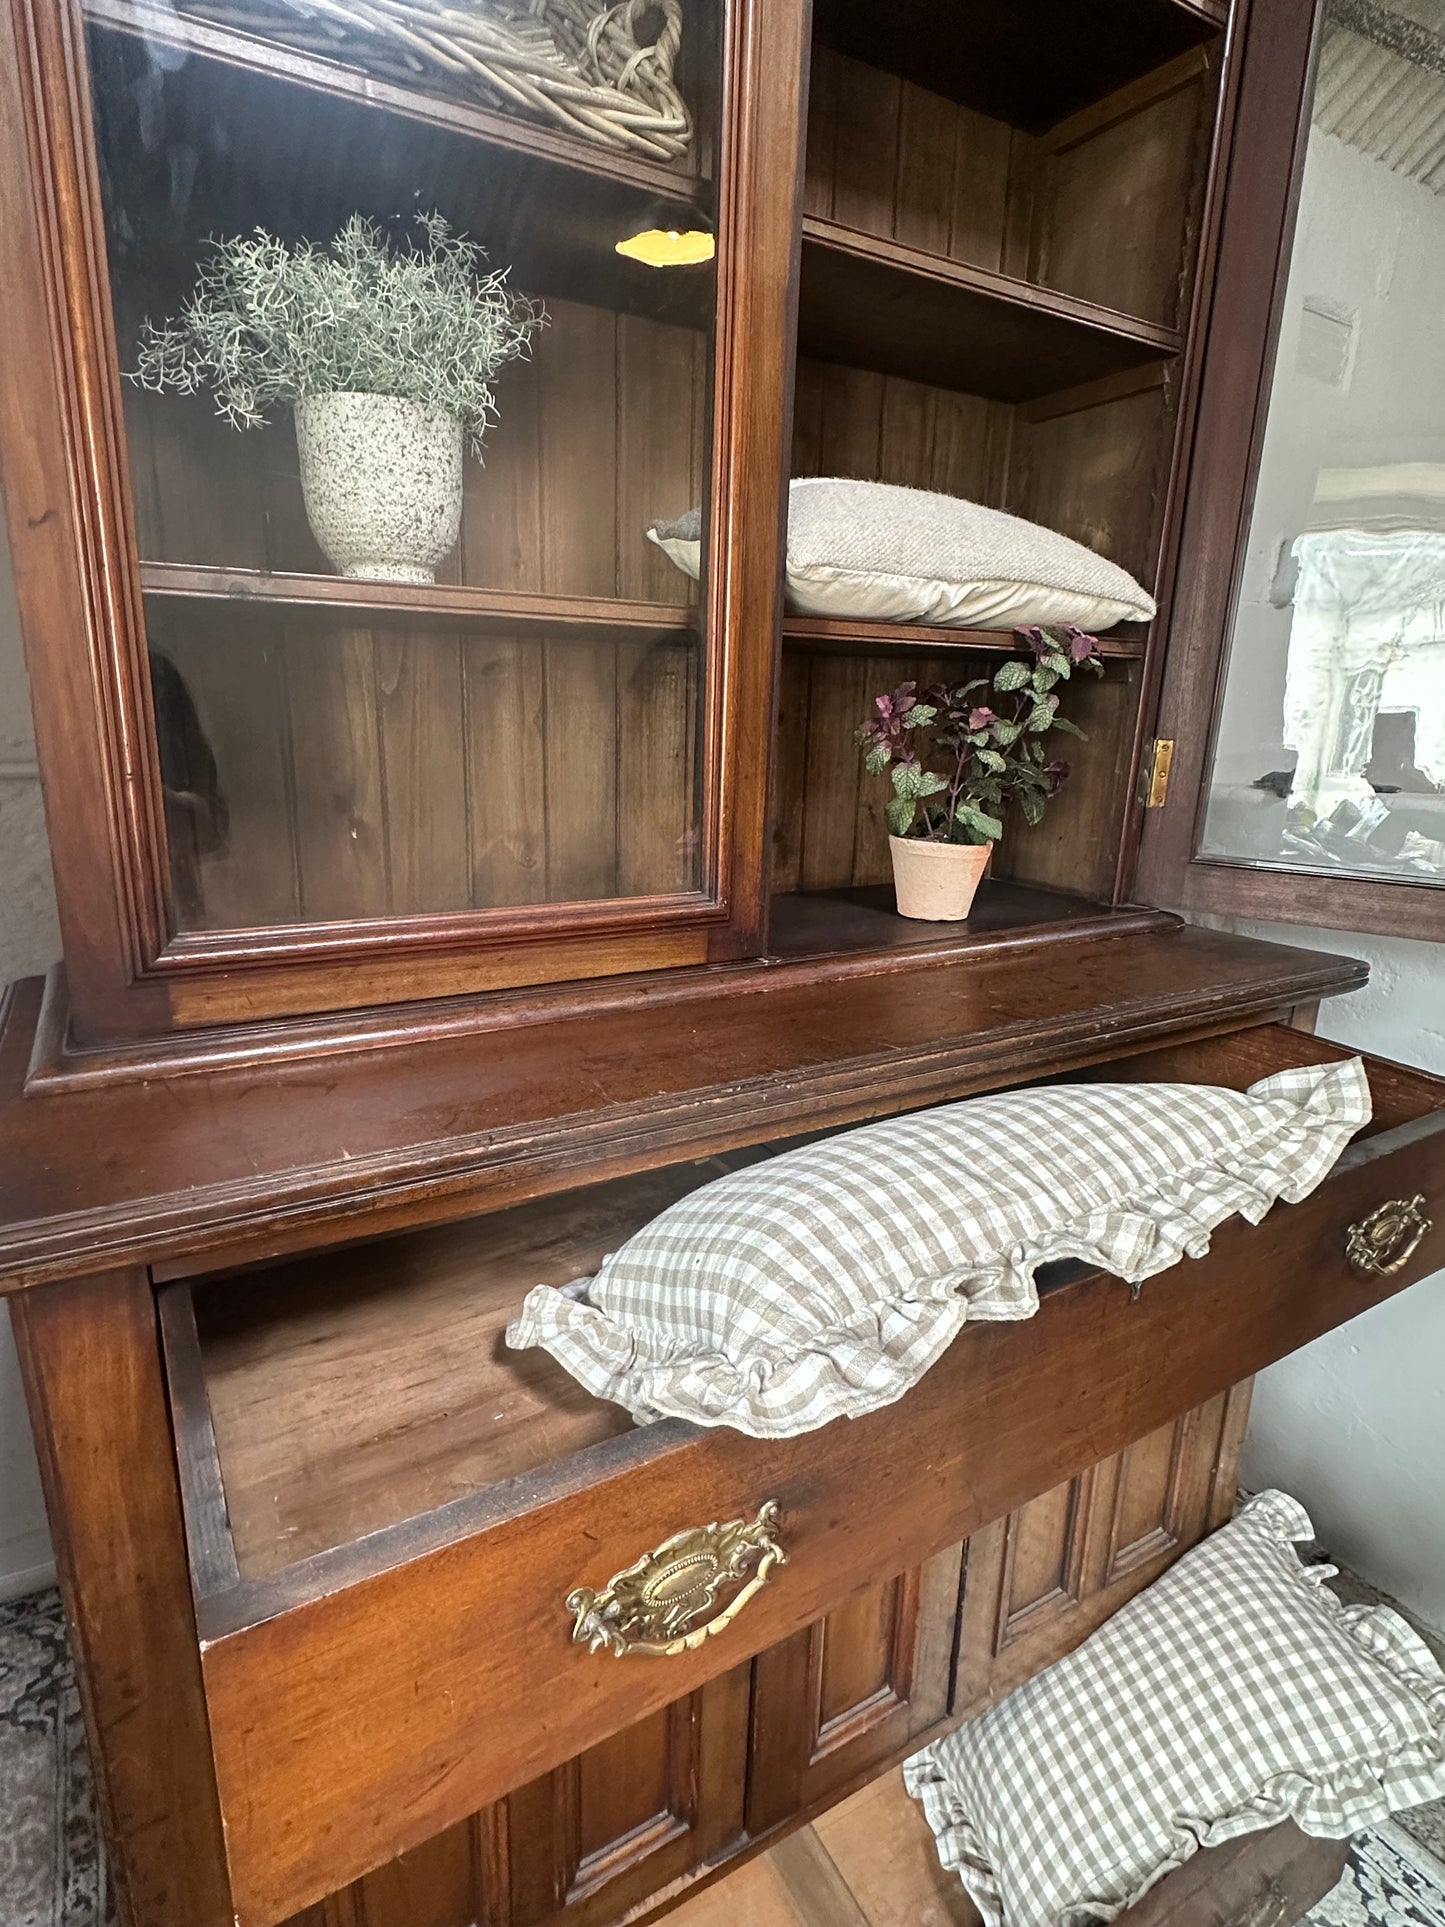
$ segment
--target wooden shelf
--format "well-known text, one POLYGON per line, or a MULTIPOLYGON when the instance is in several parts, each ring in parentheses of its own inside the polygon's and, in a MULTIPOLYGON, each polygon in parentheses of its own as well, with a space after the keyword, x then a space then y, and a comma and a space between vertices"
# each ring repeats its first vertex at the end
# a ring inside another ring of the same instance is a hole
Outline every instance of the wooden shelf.
POLYGON ((204 21, 143 0, 85 0, 84 16, 94 24, 128 33, 155 45, 289 83, 362 106, 398 114, 546 164, 629 186, 646 195, 666 195, 684 201, 696 200, 706 184, 676 165, 593 143, 545 124, 392 81, 242 30, 204 21))
POLYGON ((326 612, 375 620, 460 621, 474 628, 509 633, 522 629, 555 630, 609 634, 621 629, 660 634, 697 630, 699 613, 695 605, 635 602, 621 599, 529 594, 442 583, 427 585, 363 581, 339 577, 284 574, 148 561, 141 564, 141 585, 145 595, 176 601, 220 602, 265 606, 277 611, 326 612))
POLYGON ((106 191, 132 197, 106 210, 109 224, 126 238, 121 254, 127 273, 155 277, 162 289, 190 273, 198 246, 211 235, 244 233, 259 223, 285 238, 327 239, 355 212, 400 232, 415 210, 435 210, 482 245, 523 294, 573 300, 698 329, 709 325, 715 276, 707 266, 660 272, 616 254, 614 244, 658 196, 710 209, 712 183, 662 162, 628 155, 518 117, 414 89, 134 0, 88 0, 89 53, 96 80, 97 126, 106 191), (155 170, 155 127, 186 148, 194 164, 184 199, 172 213, 139 193, 155 170), (157 47, 175 51, 174 61, 151 65, 157 47))
POLYGON ((1102 0, 1083 8, 1074 0, 1036 0, 1027 8, 1014 5, 939 5, 936 0, 896 0, 889 10, 886 35, 880 35, 878 11, 872 0, 815 0, 814 35, 822 43, 1031 133, 1041 132, 1218 34, 1228 19, 1226 0, 1102 0))
POLYGON ((1014 403, 1025 402, 1177 355, 1183 341, 1178 331, 814 216, 804 217, 798 348, 805 355, 1014 403))
MULTIPOLYGON (((888 623, 856 619, 791 616, 784 618, 782 629, 785 644, 834 650, 853 649, 882 654, 910 648, 923 652, 961 650, 1012 653, 1028 649, 1015 630, 970 629, 918 623, 888 623)), ((1137 625, 1130 625, 1127 632, 1100 636, 1100 653, 1106 657, 1135 659, 1143 656, 1146 645, 1137 625)))
MULTIPOLYGON (((700 619, 697 605, 641 602, 620 599, 530 594, 443 583, 416 585, 148 561, 141 563, 142 590, 148 596, 172 600, 264 605, 280 610, 330 612, 374 619, 454 620, 474 627, 509 633, 522 629, 563 629, 604 634, 623 629, 660 634, 696 631, 700 619)), ((906 648, 927 652, 958 650, 1014 653, 1027 648, 1014 631, 791 615, 783 620, 783 640, 792 645, 886 653, 906 648)), ((1100 637, 1101 655, 1134 660, 1145 653, 1142 635, 1125 633, 1100 637)))
POLYGON ((1116 936, 1162 930, 1168 922, 1163 913, 1147 909, 1107 906, 1080 896, 989 877, 981 883, 971 916, 962 923, 929 923, 897 915, 892 885, 779 893, 771 901, 768 954, 775 959, 824 961, 866 955, 881 960, 923 950, 943 959, 963 958, 1003 946, 1066 938, 1116 936))

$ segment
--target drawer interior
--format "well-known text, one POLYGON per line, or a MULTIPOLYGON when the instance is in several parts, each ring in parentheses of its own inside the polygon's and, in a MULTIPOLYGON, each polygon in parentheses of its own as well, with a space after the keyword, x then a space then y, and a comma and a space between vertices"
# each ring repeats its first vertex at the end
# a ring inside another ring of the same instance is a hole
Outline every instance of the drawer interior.
MULTIPOLYGON (((632 1427, 623 1409, 590 1396, 542 1351, 508 1351, 503 1331, 529 1287, 564 1283, 595 1270, 602 1257, 678 1197, 778 1145, 658 1170, 422 1232, 403 1234, 268 1267, 171 1286, 162 1302, 182 1459, 209 1465, 211 1477, 187 1480, 189 1507, 209 1503, 213 1517, 192 1521, 193 1536, 224 1543, 226 1567, 242 1580, 255 1579, 508 1480, 520 1498, 541 1470, 597 1450, 632 1427)), ((1266 1026, 1105 1063, 1098 1078, 1213 1082, 1240 1088, 1276 1069, 1347 1055, 1340 1048, 1305 1033, 1266 1026)), ((1370 1063, 1375 1112, 1369 1135, 1445 1106, 1445 1083, 1389 1063, 1370 1063)))

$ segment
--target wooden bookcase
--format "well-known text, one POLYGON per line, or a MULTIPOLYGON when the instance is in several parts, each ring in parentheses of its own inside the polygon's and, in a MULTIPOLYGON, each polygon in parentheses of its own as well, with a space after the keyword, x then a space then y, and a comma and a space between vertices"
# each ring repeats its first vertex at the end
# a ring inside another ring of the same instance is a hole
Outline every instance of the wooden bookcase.
MULTIPOLYGON (((536 986, 763 957, 807 928, 820 954, 893 951, 880 789, 863 781, 851 734, 873 690, 1017 647, 1013 634, 784 616, 777 585, 786 475, 832 474, 930 487, 1017 512, 1086 542, 1165 592, 1193 411, 1201 298, 1232 85, 1223 12, 1185 0, 1134 0, 1082 37, 1060 9, 940 24, 922 0, 892 10, 885 40, 858 6, 686 4, 683 73, 696 133, 682 161, 660 161, 142 0, 93 0, 18 20, 12 175, 28 253, 11 301, 41 378, 14 378, 9 486, 35 560, 18 559, 67 948, 66 1006, 53 1019, 73 1052, 185 1053, 193 1031, 536 986), (432 586, 352 582, 334 574, 307 526, 290 417, 238 435, 201 395, 152 394, 126 379, 144 319, 177 312, 208 237, 264 225, 287 240, 327 238, 353 212, 398 227, 420 207, 480 240, 548 315, 528 358, 503 372, 484 465, 468 460, 460 544, 432 586), (715 265, 660 271, 618 257, 612 244, 660 198, 717 226, 715 265), (709 556, 699 588, 645 538, 648 525, 703 504, 709 556), (64 474, 76 513, 53 525, 23 511, 64 474), (58 304, 90 319, 61 349, 44 318, 58 304), (55 568, 85 593, 62 612, 44 579, 55 568)), ((1107 676, 1075 696, 1087 734, 1069 796, 1035 832, 1016 825, 995 856, 993 921, 1033 927, 1037 886, 1076 897, 1079 918, 1131 900, 1139 768, 1163 641, 1136 625, 1106 637, 1107 676)))
POLYGON ((0 12, 0 447, 65 949, 64 966, 0 999, 0 1265, 38 1439, 122 1927, 616 1927, 648 1918, 838 1800, 1067 1649, 1228 1513, 1253 1373, 1445 1263, 1445 1084, 1372 1061, 1373 1122, 1308 1202, 1218 1230, 1212 1252, 1142 1295, 1085 1265, 1051 1268, 1036 1321, 974 1327, 895 1405, 788 1440, 627 1417, 503 1334, 528 1287, 577 1279, 659 1210, 726 1167, 860 1122, 1061 1076, 1230 1085, 1346 1054, 1307 1032, 1314 1003, 1365 981, 1361 963, 1190 927, 1154 902, 1186 837, 1146 783, 1160 699, 1208 709, 1210 602, 1238 547, 1234 403, 1257 392, 1294 161, 1290 129, 1252 149, 1272 88, 1300 97, 1309 39, 1292 1, 679 0, 692 145, 672 163, 297 46, 154 0, 10 0, 0 12), (193 397, 131 383, 142 319, 176 313, 207 237, 253 227, 320 242, 358 211, 398 238, 420 210, 467 230, 548 314, 529 357, 502 370, 484 466, 467 460, 459 545, 431 583, 342 577, 311 536, 290 415, 241 436, 193 397), (782 594, 788 480, 818 474, 919 486, 1011 511, 1085 542, 1144 582, 1161 614, 1103 637, 1103 679, 1070 685, 1075 776, 1036 830, 1011 822, 968 923, 933 926, 895 914, 881 809, 852 737, 875 691, 992 667, 1022 645, 1014 633, 798 615, 782 594), (756 1516, 776 1505, 788 1564, 703 1642, 662 1659, 589 1652, 565 1606, 683 1531, 756 1516), (616 252, 663 205, 717 237, 712 263, 656 270, 616 252), (1431 1221, 1392 1267, 1360 1266, 1357 1230, 1415 1197, 1431 1221), (647 527, 699 508, 705 560, 696 585, 647 540, 647 527))

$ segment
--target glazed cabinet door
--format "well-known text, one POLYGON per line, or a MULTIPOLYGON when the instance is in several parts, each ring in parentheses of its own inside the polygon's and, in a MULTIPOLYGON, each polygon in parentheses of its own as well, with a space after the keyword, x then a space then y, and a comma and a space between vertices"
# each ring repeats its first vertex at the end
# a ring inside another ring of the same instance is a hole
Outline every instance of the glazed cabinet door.
POLYGON ((1439 457, 1445 432, 1445 377, 1438 358, 1414 353, 1439 308, 1445 227, 1431 127, 1445 100, 1440 14, 1260 0, 1246 10, 1241 89, 1204 359, 1200 411, 1158 727, 1174 750, 1147 815, 1138 882, 1142 899, 1206 913, 1445 939, 1445 631, 1439 598, 1445 563, 1445 491, 1439 457))
POLYGON ((752 0, 671 0, 652 9, 540 4, 417 36, 397 9, 325 28, 301 1, 35 0, 0 46, 13 273, 6 276, 8 491, 77 1024, 87 1036, 320 1010, 689 963, 747 951, 758 939, 783 457, 783 397, 805 8, 752 0), (50 342, 45 305, 87 322, 50 342))
POLYGON ((944 1717, 947 1707, 963 1548, 955 1546, 895 1578, 858 1592, 826 1616, 756 1658, 747 1827, 755 1836, 840 1793, 903 1749, 910 1738, 944 1717))
POLYGON ((1247 1383, 1171 1421, 1119 1453, 1044 1494, 970 1537, 953 1707, 966 1715, 982 1709, 1067 1653, 1231 1512, 1248 1407, 1247 1383))

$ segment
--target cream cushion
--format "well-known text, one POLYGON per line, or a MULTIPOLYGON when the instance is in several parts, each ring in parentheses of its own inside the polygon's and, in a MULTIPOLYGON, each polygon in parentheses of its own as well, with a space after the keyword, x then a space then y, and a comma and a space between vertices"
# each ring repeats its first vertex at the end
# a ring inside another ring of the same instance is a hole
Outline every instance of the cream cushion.
POLYGON ((607 1258, 594 1278, 530 1291, 506 1336, 513 1347, 542 1346, 594 1394, 623 1404, 640 1422, 671 1414, 760 1436, 792 1435, 891 1403, 921 1377, 969 1319, 1017 1320, 1036 1312, 1035 1268, 1051 1259, 1080 1258, 1135 1284, 1208 1247, 1211 1229, 1235 1212, 1256 1223, 1276 1200, 1306 1197, 1370 1113, 1369 1087, 1359 1059, 1279 1073, 1240 1093, 1211 1086, 1082 1084, 992 1095, 852 1129, 727 1175, 682 1198, 607 1258))
POLYGON ((1313 1537, 1308 1514, 1287 1494, 1262 1493, 1063 1660, 905 1764, 905 1783, 925 1809, 944 1864, 958 1872, 989 1927, 1079 1927, 1111 1919, 1197 1851, 1290 1820, 1308 1834, 1340 1839, 1445 1792, 1445 1673, 1403 1618, 1383 1606, 1344 1607, 1322 1583, 1334 1568, 1302 1565, 1293 1544, 1313 1537))
MULTIPOLYGON (((1155 602, 1125 570, 1072 539, 1013 515, 949 496, 887 484, 842 479, 808 478, 791 483, 786 560, 786 600, 797 614, 996 629, 1041 624, 1075 624, 1086 629, 1104 629, 1124 620, 1149 620, 1156 612, 1155 602)), ((648 537, 694 580, 699 572, 701 516, 696 510, 674 522, 654 524, 648 537)))

